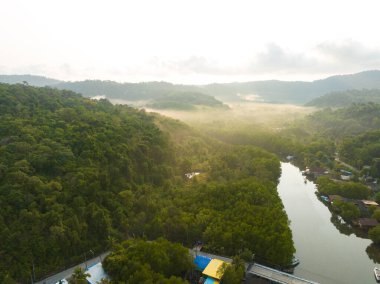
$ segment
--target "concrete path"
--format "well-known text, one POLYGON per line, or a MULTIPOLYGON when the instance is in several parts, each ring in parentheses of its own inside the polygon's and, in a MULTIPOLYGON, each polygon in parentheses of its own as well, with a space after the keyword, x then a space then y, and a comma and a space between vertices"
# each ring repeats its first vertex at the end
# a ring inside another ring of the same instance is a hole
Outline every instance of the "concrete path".
POLYGON ((359 170, 352 166, 340 160, 339 157, 336 156, 335 159, 335 161, 341 164, 346 167, 355 172, 359 172, 359 170))
POLYGON ((68 269, 51 276, 48 277, 40 281, 34 283, 39 284, 54 284, 60 280, 68 278, 73 272, 76 267, 81 267, 84 269, 97 263, 102 261, 110 252, 106 252, 98 256, 88 260, 87 261, 72 267, 68 269))

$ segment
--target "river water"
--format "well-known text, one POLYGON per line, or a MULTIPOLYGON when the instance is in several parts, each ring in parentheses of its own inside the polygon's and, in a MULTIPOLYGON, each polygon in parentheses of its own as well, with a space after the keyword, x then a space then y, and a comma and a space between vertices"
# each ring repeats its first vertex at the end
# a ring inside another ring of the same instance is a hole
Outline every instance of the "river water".
POLYGON ((348 236, 339 232, 330 220, 332 215, 326 206, 320 202, 315 194, 316 188, 315 183, 305 180, 298 168, 289 163, 281 163, 282 173, 278 187, 278 191, 286 210, 288 216, 291 221, 291 228, 296 249, 296 257, 300 259, 301 263, 295 270, 294 275, 321 283, 330 284, 337 283, 352 284, 357 284, 376 283, 373 272, 375 264, 368 256, 366 252, 367 247, 371 244, 371 240, 359 238, 353 234, 348 236))

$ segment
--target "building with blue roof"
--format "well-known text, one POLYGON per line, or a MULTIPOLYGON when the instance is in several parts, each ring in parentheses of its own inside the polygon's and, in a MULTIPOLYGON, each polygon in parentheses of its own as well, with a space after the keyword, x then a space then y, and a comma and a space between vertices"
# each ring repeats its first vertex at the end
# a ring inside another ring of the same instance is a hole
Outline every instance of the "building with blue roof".
POLYGON ((194 264, 196 265, 196 269, 200 271, 203 271, 207 266, 210 263, 211 259, 211 258, 199 255, 194 259, 194 264))

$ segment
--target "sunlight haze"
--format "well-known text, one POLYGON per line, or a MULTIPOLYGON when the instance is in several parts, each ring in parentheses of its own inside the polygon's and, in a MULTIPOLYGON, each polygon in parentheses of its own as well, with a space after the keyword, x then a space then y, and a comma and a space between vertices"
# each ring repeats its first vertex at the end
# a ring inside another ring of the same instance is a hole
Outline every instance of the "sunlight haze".
POLYGON ((259 80, 264 79, 299 80, 313 80, 336 74, 344 74, 380 68, 380 45, 378 37, 378 13, 380 6, 378 1, 196 1, 41 1, 16 1, 3 0, 0 15, 0 33, 2 40, 0 47, 0 74, 35 74, 66 80, 98 79, 135 82, 140 81, 161 80, 179 83, 203 83, 259 80))

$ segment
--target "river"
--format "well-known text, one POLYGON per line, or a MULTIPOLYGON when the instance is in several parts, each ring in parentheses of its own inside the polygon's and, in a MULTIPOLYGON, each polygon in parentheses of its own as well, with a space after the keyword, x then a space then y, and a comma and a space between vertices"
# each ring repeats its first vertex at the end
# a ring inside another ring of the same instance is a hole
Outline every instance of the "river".
POLYGON ((365 249, 372 243, 370 240, 360 238, 352 234, 348 236, 339 232, 330 220, 332 214, 324 204, 320 202, 315 194, 316 188, 315 184, 309 181, 305 181, 299 169, 290 163, 281 163, 282 173, 278 187, 278 191, 286 210, 288 216, 291 222, 291 228, 296 249, 296 257, 300 259, 301 263, 295 270, 294 275, 321 283, 328 284, 342 283, 347 284, 357 284, 376 283, 373 273, 373 269, 376 265, 368 256, 365 249))

